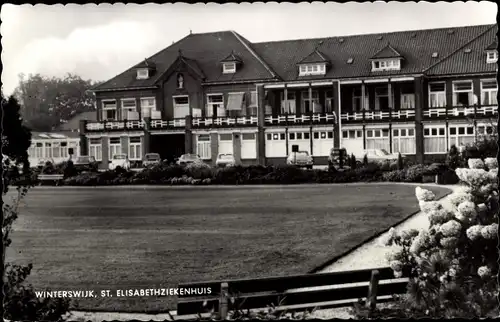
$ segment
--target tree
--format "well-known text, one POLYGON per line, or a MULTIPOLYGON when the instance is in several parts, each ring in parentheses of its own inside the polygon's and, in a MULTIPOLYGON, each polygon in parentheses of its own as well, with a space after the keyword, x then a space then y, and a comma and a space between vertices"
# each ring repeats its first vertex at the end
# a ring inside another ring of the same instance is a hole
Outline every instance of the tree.
POLYGON ((398 153, 397 166, 398 170, 402 170, 404 168, 404 164, 401 153, 398 153))
POLYGON ((80 113, 87 111, 91 111, 95 109, 95 97, 87 90, 99 83, 88 80, 84 80, 79 76, 71 74, 67 74, 64 78, 58 78, 54 77, 50 78, 38 74, 34 75, 30 75, 26 78, 24 74, 19 74, 19 84, 14 93, 15 97, 20 101, 23 106, 22 114, 29 125, 34 131, 49 131, 80 113))
POLYGON ((30 186, 30 179, 31 174, 27 151, 31 143, 31 130, 24 125, 20 113, 21 108, 15 97, 4 98, 3 92, 1 96, 2 144, 2 174, 3 198, 4 202, 2 206, 3 213, 2 230, 3 252, 3 306, 5 319, 20 321, 59 321, 69 308, 69 301, 62 299, 38 299, 31 285, 26 285, 25 280, 32 270, 32 264, 25 266, 11 264, 4 261, 7 248, 11 243, 10 234, 12 230, 12 226, 18 215, 18 207, 20 202, 26 195, 30 186), (12 186, 16 186, 17 198, 11 204, 5 203, 7 193, 12 186))

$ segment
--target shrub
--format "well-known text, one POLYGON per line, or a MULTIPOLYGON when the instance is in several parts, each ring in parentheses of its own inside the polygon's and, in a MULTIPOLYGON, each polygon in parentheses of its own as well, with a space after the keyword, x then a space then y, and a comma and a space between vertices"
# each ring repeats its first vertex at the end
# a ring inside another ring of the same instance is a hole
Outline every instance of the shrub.
POLYGON ((350 165, 351 169, 356 169, 357 165, 357 161, 355 156, 353 155, 355 154, 351 154, 351 160, 350 158, 351 162, 350 165))
POLYGON ((383 171, 390 171, 391 169, 391 161, 387 160, 383 160, 385 161, 380 162, 380 170, 383 171))
MULTIPOLYGON (((388 243, 398 247, 395 253, 391 254, 391 264, 395 277, 401 276, 403 269, 409 273, 409 284, 407 293, 397 301, 397 305, 393 311, 402 317, 420 317, 425 316, 442 319, 455 318, 474 318, 497 317, 499 313, 497 298, 498 291, 497 276, 499 268, 497 248, 498 242, 498 217, 499 205, 497 169, 492 169, 488 172, 480 168, 457 168, 456 173, 463 185, 463 189, 452 194, 450 198, 452 208, 448 211, 435 201, 434 193, 418 187, 415 193, 421 208, 429 217, 429 227, 425 230, 404 232, 392 235, 388 243)), ((473 166, 480 162, 472 162, 473 166)))
POLYGON ((363 158, 363 165, 368 165, 369 163, 368 158, 366 153, 363 158))
POLYGON ((367 164, 361 167, 354 170, 355 176, 356 177, 358 181, 365 181, 369 182, 372 181, 376 181, 382 178, 382 172, 380 168, 380 165, 376 163, 367 163, 367 164))
POLYGON ((477 151, 477 157, 481 159, 492 158, 496 158, 498 153, 498 146, 497 141, 493 138, 484 137, 476 142, 474 146, 476 147, 477 151))
POLYGON ((194 163, 190 164, 185 167, 185 171, 187 175, 196 179, 200 179, 202 180, 208 178, 212 178, 213 175, 211 167, 208 164, 204 163, 194 163))
POLYGON ((74 176, 78 175, 78 172, 73 163, 71 160, 67 160, 69 161, 64 162, 62 166, 63 170, 64 178, 74 177, 74 176))
POLYGON ((448 153, 446 160, 446 164, 450 169, 454 170, 459 167, 464 166, 463 158, 462 157, 458 150, 458 148, 454 145, 452 145, 448 153))
POLYGON ((384 181, 395 182, 401 182, 405 181, 405 170, 394 170, 392 171, 386 172, 382 174, 382 178, 384 181))
POLYGON ((402 170, 404 168, 404 164, 403 159, 401 153, 398 153, 397 165, 398 169, 398 170, 402 170))
POLYGON ((425 170, 425 166, 420 164, 415 165, 411 166, 410 167, 406 169, 405 178, 405 182, 422 182, 422 178, 425 170))

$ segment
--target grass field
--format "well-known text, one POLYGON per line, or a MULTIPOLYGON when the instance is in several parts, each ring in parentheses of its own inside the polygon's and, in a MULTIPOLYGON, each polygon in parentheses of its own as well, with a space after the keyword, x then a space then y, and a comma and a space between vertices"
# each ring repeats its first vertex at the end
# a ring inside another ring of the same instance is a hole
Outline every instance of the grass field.
MULTIPOLYGON (((17 219, 12 245, 7 252, 7 260, 25 264, 32 261, 34 268, 29 280, 37 289, 67 290, 74 289, 98 291, 137 288, 176 287, 179 282, 212 280, 222 278, 251 278, 305 273, 418 210, 413 186, 391 185, 301 185, 278 187, 187 187, 161 189, 132 187, 120 188, 36 188, 30 191, 17 219)), ((79 309, 131 312, 157 312, 175 308, 175 297, 124 298, 79 298, 79 309)), ((444 188, 432 188, 439 197, 445 195, 448 190, 444 188)))

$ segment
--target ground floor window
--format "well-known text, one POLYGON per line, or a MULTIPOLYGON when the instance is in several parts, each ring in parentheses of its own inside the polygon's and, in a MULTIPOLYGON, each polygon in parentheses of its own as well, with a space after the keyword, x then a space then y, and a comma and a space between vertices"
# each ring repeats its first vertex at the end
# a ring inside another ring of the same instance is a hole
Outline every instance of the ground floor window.
POLYGON ((384 149, 387 151, 391 150, 390 149, 389 130, 388 128, 384 129, 367 129, 366 132, 366 149, 384 149))
POLYGON ((449 132, 449 148, 453 145, 457 147, 462 146, 466 146, 474 143, 475 139, 474 130, 473 126, 468 126, 465 125, 461 126, 449 126, 448 130, 449 132))
POLYGON ((109 141, 109 157, 110 161, 114 156, 122 153, 121 148, 121 138, 117 137, 119 138, 110 138, 109 141))
POLYGON ((130 137, 129 146, 129 156, 130 160, 138 160, 142 159, 142 150, 141 137, 139 136, 137 137, 130 137))
POLYGON ((399 128, 397 129, 393 129, 392 144, 392 150, 394 153, 409 154, 416 154, 415 131, 413 128, 399 128))
POLYGON ((330 151, 333 146, 333 133, 332 131, 320 130, 315 130, 312 132, 313 144, 313 149, 312 154, 315 156, 328 156, 330 151))
POLYGON ((89 156, 93 156, 97 162, 102 160, 102 146, 101 139, 99 138, 92 138, 90 139, 89 140, 89 156))
POLYGON ((256 159, 257 157, 256 133, 242 133, 241 136, 241 159, 256 159))
POLYGON ((197 136, 196 153, 203 159, 211 159, 211 142, 210 135, 208 134, 205 134, 197 136))
POLYGON ((447 153, 446 135, 444 127, 429 127, 424 129, 424 149, 425 153, 447 153))
POLYGON ((286 153, 287 149, 286 144, 286 132, 267 132, 266 135, 266 141, 265 145, 266 153, 266 157, 286 157, 286 153))

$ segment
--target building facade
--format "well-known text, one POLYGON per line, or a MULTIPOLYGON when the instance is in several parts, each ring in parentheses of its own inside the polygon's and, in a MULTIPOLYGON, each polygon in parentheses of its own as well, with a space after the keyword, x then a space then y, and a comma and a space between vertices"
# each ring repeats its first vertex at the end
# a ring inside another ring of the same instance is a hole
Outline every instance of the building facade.
POLYGON ((258 43, 252 43, 233 31, 199 34, 191 34, 119 75, 93 89, 96 96, 97 121, 82 121, 80 125, 80 155, 94 155, 105 167, 113 154, 126 153, 131 160, 140 160, 145 153, 157 152, 166 160, 184 153, 195 153, 208 162, 214 163, 219 153, 231 153, 243 164, 283 164, 293 145, 310 153, 318 164, 325 164, 331 148, 344 147, 350 153, 360 157, 365 149, 384 149, 392 153, 400 153, 421 162, 442 158, 452 145, 464 145, 496 132, 498 114, 497 95, 497 25, 474 26, 339 37, 258 43))

